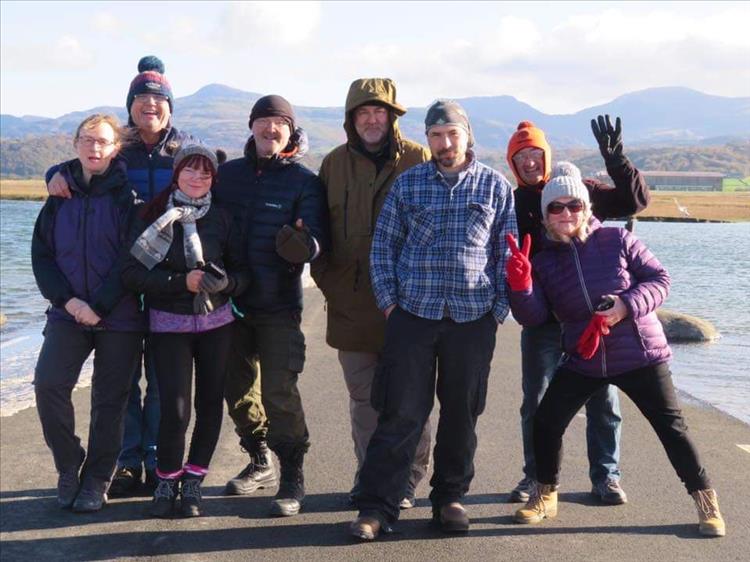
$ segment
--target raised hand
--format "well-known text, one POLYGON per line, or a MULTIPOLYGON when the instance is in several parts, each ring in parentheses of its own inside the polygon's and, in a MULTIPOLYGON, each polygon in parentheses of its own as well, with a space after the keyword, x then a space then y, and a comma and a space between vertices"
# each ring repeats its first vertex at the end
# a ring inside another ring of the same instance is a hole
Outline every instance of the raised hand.
POLYGON ((506 234, 506 239, 511 251, 511 255, 506 264, 506 271, 508 283, 512 291, 525 291, 531 288, 532 284, 532 280, 531 276, 532 268, 529 258, 531 243, 531 238, 528 233, 524 236, 521 249, 519 249, 515 237, 511 234, 506 234))
POLYGON ((609 115, 600 115, 595 119, 591 119, 591 125, 592 131, 599 145, 600 151, 605 160, 620 157, 623 151, 622 129, 620 116, 616 118, 615 126, 613 126, 609 115))

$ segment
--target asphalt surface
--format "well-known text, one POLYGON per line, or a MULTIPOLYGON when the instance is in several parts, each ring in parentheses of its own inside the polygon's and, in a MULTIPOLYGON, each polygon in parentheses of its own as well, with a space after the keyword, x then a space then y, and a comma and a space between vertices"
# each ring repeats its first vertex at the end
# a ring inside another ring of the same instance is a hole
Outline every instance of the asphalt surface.
MULTIPOLYGON (((227 497, 222 494, 224 483, 247 464, 227 417, 205 487, 204 518, 161 520, 145 518, 148 496, 114 500, 98 514, 81 515, 59 510, 55 505, 56 474, 34 408, 0 420, 0 560, 95 560, 118 559, 239 560, 406 560, 607 560, 750 560, 750 427, 690 398, 683 403, 690 429, 716 487, 728 528, 728 537, 708 540, 697 535, 697 516, 691 500, 674 473, 654 433, 630 401, 623 396, 622 481, 629 498, 627 506, 601 506, 589 495, 584 437, 584 419, 578 415, 567 432, 558 518, 535 526, 516 526, 510 517, 519 504, 507 504, 508 493, 521 476, 519 327, 511 322, 499 329, 486 410, 480 419, 475 481, 465 502, 472 520, 471 532, 464 536, 445 536, 429 527, 428 482, 419 485, 417 507, 404 513, 393 534, 364 545, 349 539, 346 526, 357 515, 345 502, 355 466, 349 428, 347 395, 334 350, 325 345, 325 313, 322 299, 316 290, 307 290, 303 328, 308 338, 308 360, 300 384, 313 443, 305 464, 307 499, 302 514, 289 518, 269 518, 266 513, 275 490, 265 490, 250 497, 227 497), (736 445, 748 445, 748 452, 736 445)), ((75 392, 79 435, 87 436, 89 389, 75 392)))

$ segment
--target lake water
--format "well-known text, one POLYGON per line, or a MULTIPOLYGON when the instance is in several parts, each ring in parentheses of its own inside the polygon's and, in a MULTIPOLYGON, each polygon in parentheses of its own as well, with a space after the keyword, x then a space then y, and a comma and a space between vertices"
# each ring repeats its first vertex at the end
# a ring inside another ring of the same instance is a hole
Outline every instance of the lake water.
MULTIPOLYGON (((676 385, 682 390, 750 424, 750 309, 747 305, 750 292, 750 223, 717 224, 636 222, 635 232, 651 249, 668 269, 672 277, 672 291, 664 307, 710 320, 721 333, 721 338, 711 343, 673 345, 674 357, 672 368, 676 385)), ((33 371, 42 338, 46 303, 39 294, 34 281, 30 261, 30 238, 41 203, 3 200, 0 204, 0 308, 8 320, 0 335, 0 415, 8 415, 33 404, 33 371)), ((81 379, 83 385, 90 379, 90 361, 81 379)))

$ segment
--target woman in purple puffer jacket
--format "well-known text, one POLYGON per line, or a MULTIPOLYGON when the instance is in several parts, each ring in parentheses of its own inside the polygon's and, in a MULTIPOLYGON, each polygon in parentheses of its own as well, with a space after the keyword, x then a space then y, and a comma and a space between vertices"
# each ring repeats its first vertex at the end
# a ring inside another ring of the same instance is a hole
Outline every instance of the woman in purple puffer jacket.
POLYGON ((543 324, 552 312, 562 324, 564 356, 534 418, 534 449, 537 462, 537 483, 527 504, 516 512, 514 518, 518 523, 538 523, 557 514, 557 487, 562 457, 562 436, 576 413, 598 389, 613 383, 629 396, 655 429, 678 475, 695 501, 700 519, 699 532, 704 535, 724 536, 725 528, 715 493, 688 432, 679 407, 668 364, 671 352, 655 311, 667 297, 670 281, 668 273, 641 241, 622 228, 604 227, 592 216, 588 192, 581 180, 580 171, 571 163, 561 162, 555 168, 552 179, 544 188, 541 201, 547 235, 544 248, 530 262, 528 258, 530 242, 526 239, 521 250, 512 242, 513 254, 507 265, 513 315, 524 326, 543 324))

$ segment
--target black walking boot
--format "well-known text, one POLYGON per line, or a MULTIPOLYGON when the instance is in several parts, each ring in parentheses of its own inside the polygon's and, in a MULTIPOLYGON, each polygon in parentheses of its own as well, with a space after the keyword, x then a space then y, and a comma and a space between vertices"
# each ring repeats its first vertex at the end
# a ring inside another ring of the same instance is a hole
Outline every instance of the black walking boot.
POLYGON ((180 509, 183 517, 197 517, 201 516, 201 503, 202 499, 201 488, 203 477, 187 473, 185 473, 182 478, 180 494, 181 498, 181 504, 180 509))
POLYGON ((279 489, 271 505, 270 514, 277 516, 292 516, 298 514, 302 507, 305 496, 303 468, 303 459, 308 447, 307 445, 294 445, 286 444, 278 447, 276 451, 281 467, 281 472, 279 489))
POLYGON ((168 518, 173 515, 178 486, 178 479, 157 478, 157 482, 149 512, 151 516, 159 518, 168 518))
POLYGON ((71 508, 78 494, 80 486, 79 476, 81 467, 85 458, 85 451, 81 449, 78 463, 74 466, 59 473, 57 487, 57 503, 60 508, 67 509, 71 508))
POLYGON ((247 495, 260 489, 272 487, 277 485, 277 479, 272 460, 272 456, 264 439, 256 441, 243 437, 240 442, 241 446, 250 454, 250 462, 238 475, 227 482, 225 489, 226 495, 247 495))

